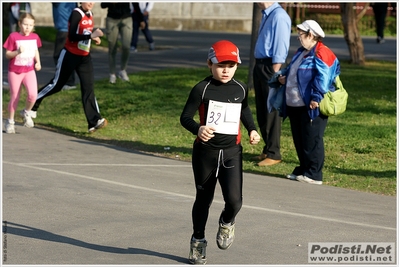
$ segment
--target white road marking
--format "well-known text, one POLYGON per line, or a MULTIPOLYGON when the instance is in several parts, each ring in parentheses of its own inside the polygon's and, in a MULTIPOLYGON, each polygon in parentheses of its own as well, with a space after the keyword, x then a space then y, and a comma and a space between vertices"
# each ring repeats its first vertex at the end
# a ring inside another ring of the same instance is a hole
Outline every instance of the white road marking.
MULTIPOLYGON (((111 184, 119 186, 128 187, 139 190, 147 191, 156 193, 185 198, 194 199, 194 197, 190 195, 181 194, 167 191, 150 188, 108 180, 85 175, 78 174, 62 171, 54 170, 42 167, 32 166, 33 163, 18 163, 3 161, 3 164, 8 164, 16 166, 34 169, 49 172, 57 173, 69 176, 77 177, 89 180, 111 184)), ((396 231, 396 228, 388 227, 377 225, 368 224, 359 222, 352 222, 323 217, 304 214, 266 208, 248 205, 243 205, 243 208, 274 213, 306 218, 339 223, 351 225, 387 230, 396 231)), ((146 166, 157 167, 163 167, 167 166, 176 167, 186 167, 191 165, 157 165, 135 164, 109 164, 109 166, 137 166, 141 167, 146 166)), ((97 164, 43 164, 34 164, 37 165, 80 165, 84 166, 88 165, 97 166, 97 164)), ((220 204, 224 204, 224 202, 222 201, 215 200, 212 202, 220 204)), ((105 164, 98 164, 103 166, 105 164)))

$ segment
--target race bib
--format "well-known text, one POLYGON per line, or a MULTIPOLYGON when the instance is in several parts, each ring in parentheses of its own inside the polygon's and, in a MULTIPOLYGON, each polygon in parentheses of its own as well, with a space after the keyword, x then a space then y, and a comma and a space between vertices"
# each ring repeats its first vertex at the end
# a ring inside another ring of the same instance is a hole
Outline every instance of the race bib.
POLYGON ((207 118, 206 122, 206 126, 211 126, 215 128, 217 133, 233 135, 237 135, 239 130, 241 113, 241 103, 229 103, 221 102, 210 100, 209 103, 207 118))
POLYGON ((23 47, 24 51, 20 54, 15 57, 14 65, 18 66, 22 66, 29 67, 34 65, 34 59, 37 48, 37 44, 36 40, 18 40, 17 42, 16 40, 17 46, 18 48, 23 47))
MULTIPOLYGON (((91 39, 87 39, 89 40, 82 40, 78 42, 78 48, 81 50, 88 52, 90 51, 91 39)), ((91 35, 91 31, 89 31, 85 29, 84 30, 83 34, 86 35, 91 35)))

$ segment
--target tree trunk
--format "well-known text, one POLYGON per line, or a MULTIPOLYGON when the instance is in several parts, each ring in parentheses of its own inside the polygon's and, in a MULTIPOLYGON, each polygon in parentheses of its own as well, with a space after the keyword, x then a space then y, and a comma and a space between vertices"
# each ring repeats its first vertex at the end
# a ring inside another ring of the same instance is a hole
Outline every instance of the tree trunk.
POLYGON ((357 26, 358 18, 354 6, 357 3, 341 3, 340 6, 341 18, 344 29, 344 37, 349 49, 350 59, 350 64, 361 65, 365 65, 364 46, 357 26))
POLYGON ((253 6, 253 12, 251 40, 250 54, 249 59, 250 59, 249 64, 248 79, 247 84, 249 89, 253 89, 253 69, 255 64, 254 51, 256 42, 258 37, 258 33, 261 19, 262 18, 262 14, 260 9, 256 3, 254 3, 253 6))

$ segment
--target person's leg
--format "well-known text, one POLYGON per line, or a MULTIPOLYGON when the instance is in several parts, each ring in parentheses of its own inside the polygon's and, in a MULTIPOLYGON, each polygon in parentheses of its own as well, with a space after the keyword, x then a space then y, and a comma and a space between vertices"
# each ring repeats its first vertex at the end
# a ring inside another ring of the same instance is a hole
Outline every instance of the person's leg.
POLYGON ((276 110, 270 113, 269 114, 267 107, 267 101, 269 93, 269 89, 268 82, 274 73, 272 66, 271 59, 267 59, 265 63, 256 63, 254 70, 254 82, 257 120, 258 120, 258 125, 260 129, 262 137, 265 143, 265 145, 263 149, 263 153, 266 154, 267 158, 274 160, 281 160, 280 147, 281 123, 281 118, 276 110))
POLYGON ((222 191, 223 197, 225 204, 223 212, 221 214, 220 219, 226 224, 235 222, 235 218, 242 206, 242 191, 243 185, 242 162, 242 146, 238 146, 227 150, 224 150, 221 164, 218 176, 219 183, 222 191))
POLYGON ((23 74, 18 74, 14 72, 8 72, 8 77, 10 92, 10 100, 8 105, 9 119, 9 120, 14 121, 16 108, 17 109, 20 96, 21 86, 22 82, 23 74))
POLYGON ((262 72, 263 64, 255 64, 255 66, 253 72, 253 79, 255 95, 256 113, 256 117, 258 125, 262 138, 264 142, 264 146, 262 151, 263 155, 267 153, 266 146, 267 141, 266 124, 266 116, 267 112, 266 107, 266 96, 264 93, 262 83, 262 72))
POLYGON ((225 205, 219 219, 219 228, 216 237, 216 241, 219 248, 224 250, 229 248, 232 244, 235 238, 235 219, 242 206, 242 189, 243 185, 242 162, 242 148, 240 144, 236 146, 228 149, 221 150, 220 153, 219 170, 218 177, 222 192, 225 205))
POLYGON ((151 33, 149 29, 149 23, 148 25, 149 20, 149 16, 147 15, 148 16, 144 16, 144 20, 146 24, 145 28, 143 29, 142 30, 143 33, 148 44, 149 44, 149 48, 150 50, 154 50, 154 41, 151 33))
POLYGON ((297 176, 299 175, 303 175, 304 171, 305 163, 305 159, 303 143, 302 132, 303 125, 302 124, 302 120, 301 118, 303 113, 307 114, 306 107, 287 107, 287 114, 289 118, 291 131, 292 136, 297 155, 297 156, 299 160, 299 166, 295 167, 295 168, 292 173, 293 174, 297 176))
POLYGON ((84 111, 88 124, 88 129, 96 126, 98 122, 102 118, 100 114, 98 104, 94 92, 94 77, 92 60, 90 54, 81 59, 81 64, 77 65, 76 71, 80 80, 81 94, 82 102, 84 111))
POLYGON ((132 22, 133 28, 132 32, 131 47, 135 49, 137 49, 138 39, 140 23, 139 22, 136 14, 134 12, 132 15, 132 22))
POLYGON ((131 17, 129 17, 122 20, 121 19, 120 26, 120 30, 122 46, 121 61, 121 70, 126 70, 129 59, 130 53, 130 45, 132 38, 132 34, 133 30, 132 26, 133 22, 131 17))
MULTIPOLYGON (((66 32, 58 31, 56 37, 56 41, 55 39, 54 46, 53 57, 55 64, 57 64, 60 54, 65 45, 65 43, 67 39, 68 32, 66 32)), ((67 82, 66 85, 70 86, 74 86, 75 84, 75 72, 73 72, 67 82)))
POLYGON ((116 62, 117 46, 117 42, 119 34, 118 24, 119 20, 114 19, 107 17, 106 20, 106 26, 108 45, 108 56, 109 68, 110 74, 116 74, 116 62))
POLYGON ((25 76, 22 81, 27 91, 27 97, 25 106, 25 110, 29 112, 32 108, 35 103, 37 96, 37 88, 37 81, 36 72, 33 70, 25 74, 25 76))
POLYGON ((196 198, 192 210, 193 233, 193 237, 197 239, 205 238, 205 228, 209 213, 209 209, 213 200, 215 188, 217 181, 215 175, 217 164, 218 154, 218 150, 210 149, 200 143, 195 143, 192 152, 192 165, 196 189, 196 198))
POLYGON ((209 214, 209 209, 213 200, 214 194, 215 189, 217 180, 214 175, 199 189, 197 186, 196 192, 196 196, 195 201, 193 205, 192 211, 193 237, 196 239, 201 239, 205 238, 205 228, 209 214))
POLYGON ((75 69, 76 65, 79 61, 79 56, 74 55, 65 49, 63 49, 60 54, 60 56, 57 63, 56 70, 55 74, 52 80, 46 85, 38 90, 37 98, 35 103, 31 110, 37 111, 43 99, 62 90, 63 87, 75 69))
POLYGON ((17 30, 17 22, 18 22, 14 17, 12 13, 13 12, 9 12, 9 29, 10 33, 18 31, 17 30))
POLYGON ((327 125, 328 117, 321 115, 313 120, 311 122, 309 116, 302 115, 303 133, 303 137, 304 153, 306 160, 306 168, 303 175, 314 180, 318 181, 322 181, 322 169, 324 165, 325 154, 324 153, 324 143, 323 139, 325 130, 327 125))
POLYGON ((384 35, 385 21, 387 12, 388 4, 386 3, 374 3, 372 7, 373 7, 374 14, 375 18, 376 26, 377 42, 381 42, 382 39, 383 41, 384 35))

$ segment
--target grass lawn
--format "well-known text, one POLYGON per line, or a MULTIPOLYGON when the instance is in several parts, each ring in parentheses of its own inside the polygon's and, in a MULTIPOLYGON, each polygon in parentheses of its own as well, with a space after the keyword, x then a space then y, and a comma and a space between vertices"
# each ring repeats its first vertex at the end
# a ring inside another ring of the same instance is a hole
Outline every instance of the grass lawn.
MULTIPOLYGON (((47 127, 66 134, 121 146, 179 160, 189 161, 191 157, 191 146, 195 137, 181 126, 179 120, 180 115, 191 88, 199 81, 209 74, 207 67, 198 69, 172 69, 137 73, 129 75, 131 83, 108 84, 108 79, 96 82, 95 91, 102 115, 109 120, 109 126, 91 135, 87 133, 87 125, 81 104, 80 90, 63 91, 44 100, 38 112, 38 116, 35 120, 37 127, 47 127)), ((396 90, 396 62, 368 62, 366 66, 360 67, 341 62, 341 79, 349 95, 347 111, 343 114, 336 117, 330 117, 325 135, 325 150, 324 185, 333 186, 387 195, 396 195, 396 149, 397 145, 396 122, 397 99, 396 90)), ((244 171, 283 178, 292 171, 298 162, 295 151, 287 119, 283 123, 281 141, 281 152, 283 156, 283 163, 266 168, 259 167, 250 159, 261 152, 262 144, 251 146, 246 135, 243 136, 244 158, 244 171)), ((243 81, 247 80, 248 69, 240 66, 235 77, 243 81)), ((3 116, 6 116, 9 93, 3 89, 3 116)), ((254 93, 252 89, 249 98, 253 114, 255 119, 255 110, 254 93)), ((19 109, 23 107, 26 92, 22 92, 19 109)))

